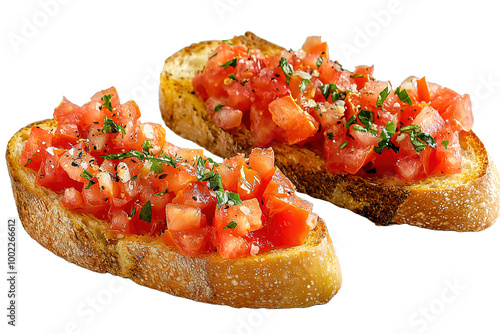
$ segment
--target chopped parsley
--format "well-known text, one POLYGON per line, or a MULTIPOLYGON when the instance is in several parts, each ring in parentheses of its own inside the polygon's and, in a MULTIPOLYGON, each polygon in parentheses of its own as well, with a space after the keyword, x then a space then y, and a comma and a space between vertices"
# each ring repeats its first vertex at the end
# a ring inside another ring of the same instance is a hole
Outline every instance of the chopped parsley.
POLYGON ((126 133, 125 129, 120 125, 116 124, 113 120, 114 119, 108 118, 105 114, 104 119, 103 132, 110 133, 116 133, 121 132, 123 137, 126 133))
POLYGON ((329 97, 331 92, 335 92, 337 88, 336 84, 330 83, 331 84, 326 84, 318 87, 325 98, 325 100, 328 100, 329 97))
POLYGON ((174 167, 181 158, 174 158, 170 156, 163 154, 163 153, 156 157, 147 155, 136 150, 132 150, 128 152, 104 155, 100 156, 105 159, 113 160, 114 159, 137 158, 140 160, 147 160, 151 162, 150 170, 158 174, 163 173, 163 164, 169 165, 174 167))
POLYGON ((412 102, 410 98, 406 89, 402 89, 402 91, 400 87, 398 87, 395 92, 395 94, 399 97, 400 101, 406 104, 411 105, 412 105, 412 102))
POLYGON ((288 62, 286 57, 281 57, 279 65, 282 69, 285 75, 286 79, 286 83, 289 84, 290 80, 291 77, 294 73, 292 68, 288 62))
POLYGON ((398 154, 399 150, 399 146, 398 148, 390 139, 394 135, 396 131, 396 127, 394 123, 391 121, 389 121, 386 126, 382 129, 380 137, 381 139, 378 144, 378 146, 374 147, 374 151, 379 154, 382 154, 383 150, 387 148, 387 149, 391 149, 398 154))
POLYGON ((232 67, 236 67, 237 63, 237 57, 234 58, 220 65, 222 67, 225 69, 226 69, 231 66, 232 67))
POLYGON ((136 212, 136 208, 134 207, 133 207, 129 215, 130 218, 134 217, 136 212))
POLYGON ((161 195, 165 193, 168 193, 169 191, 168 186, 165 190, 154 194, 157 195, 161 195))
POLYGON ((334 139, 334 134, 329 132, 326 133, 327 138, 331 140, 334 139))
POLYGON ((448 140, 444 140, 443 139, 442 144, 445 148, 445 149, 449 149, 448 148, 449 141, 448 140))
POLYGON ((80 175, 80 176, 89 181, 89 182, 85 189, 89 189, 95 182, 93 179, 93 175, 89 172, 86 170, 84 170, 80 175))
POLYGON ((111 100, 112 96, 111 94, 107 94, 102 97, 102 100, 105 102, 101 106, 111 111, 113 110, 113 108, 111 104, 111 100))
POLYGON ((223 107, 223 105, 221 104, 219 104, 214 108, 214 112, 216 112, 220 111, 223 107))
POLYGON ((239 81, 238 80, 232 72, 229 76, 229 78, 235 81, 239 81))
POLYGON ((231 221, 228 225, 227 223, 227 226, 224 227, 223 230, 228 229, 235 229, 237 227, 237 223, 235 221, 231 221))
POLYGON ((376 105, 376 107, 382 107, 384 102, 388 96, 389 94, 389 90, 387 86, 384 90, 382 90, 377 98, 376 105))
POLYGON ((151 210, 151 202, 149 199, 142 207, 141 209, 139 218, 149 223, 151 222, 152 213, 151 210))
POLYGON ((355 74, 350 75, 350 78, 354 78, 352 79, 359 78, 365 78, 365 75, 359 73, 355 73, 355 74))
POLYGON ((353 130, 360 132, 362 132, 366 133, 367 131, 366 129, 361 126, 357 124, 353 125, 353 130))
POLYGON ((227 44, 231 46, 233 46, 235 45, 227 40, 222 40, 222 42, 227 44))
POLYGON ((354 115, 348 120, 347 120, 346 124, 346 128, 349 128, 352 124, 356 123, 356 116, 354 115))
POLYGON ((26 164, 25 163, 24 167, 27 167, 29 163, 30 164, 32 161, 32 159, 28 158, 26 164))
POLYGON ((224 205, 241 205, 243 204, 240 198, 239 194, 231 192, 224 190, 217 190, 215 191, 217 202, 217 207, 219 208, 224 205))
POLYGON ((300 86, 299 86, 301 91, 303 92, 306 88, 310 82, 310 80, 308 79, 302 79, 300 86))
POLYGON ((321 65, 323 61, 323 57, 319 56, 316 62, 316 63, 318 69, 321 65))
POLYGON ((153 147, 150 142, 149 140, 145 140, 142 146, 142 151, 145 155, 149 155, 150 153, 149 149, 153 148, 153 147))
POLYGON ((350 143, 347 141, 343 142, 339 147, 340 150, 341 148, 341 150, 345 148, 350 143))
POLYGON ((217 56, 218 52, 215 53, 208 58, 209 60, 216 56, 217 56))
MULTIPOLYGON (((374 116, 373 112, 372 112, 368 110, 361 110, 358 115, 358 119, 359 119, 363 126, 363 128, 362 128, 358 125, 357 125, 355 130, 363 132, 369 132, 374 135, 377 135, 377 131, 374 129, 372 129, 373 122, 374 116)), ((354 122, 355 124, 355 118, 354 120, 353 124, 354 122)))
POLYGON ((402 132, 408 132, 410 140, 414 147, 417 152, 424 150, 426 146, 430 146, 431 148, 436 149, 437 145, 434 139, 430 134, 422 132, 419 125, 410 125, 404 127, 399 130, 402 132))

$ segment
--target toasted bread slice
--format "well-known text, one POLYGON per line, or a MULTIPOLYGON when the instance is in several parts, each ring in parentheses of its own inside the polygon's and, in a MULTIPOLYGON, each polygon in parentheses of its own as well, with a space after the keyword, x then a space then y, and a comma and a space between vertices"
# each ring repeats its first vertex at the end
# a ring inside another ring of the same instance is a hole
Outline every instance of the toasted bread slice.
MULTIPOLYGON (((430 177, 412 185, 407 185, 395 177, 348 175, 333 174, 327 169, 320 152, 316 152, 297 146, 274 142, 270 146, 274 148, 276 164, 292 182, 296 184, 298 190, 314 197, 326 200, 366 217, 378 225, 399 224, 405 223, 431 229, 465 231, 480 231, 492 225, 499 215, 500 203, 500 187, 498 173, 479 138, 473 132, 463 133, 459 136, 464 158, 462 174, 437 177, 430 177)), ((209 56, 222 41, 208 41, 192 45, 181 50, 167 59, 161 76, 160 92, 160 107, 165 124, 182 137, 192 140, 219 156, 228 157, 240 152, 248 153, 256 146, 252 134, 243 126, 227 131, 215 126, 203 103, 193 92, 192 79, 196 72, 202 69, 209 56)), ((258 48, 268 55, 274 55, 280 52, 282 48, 248 32, 243 36, 237 36, 230 41, 234 44, 242 44, 250 48, 258 48)))
POLYGON ((76 213, 68 210, 60 204, 61 195, 36 184, 36 172, 19 165, 19 158, 23 147, 29 136, 30 130, 34 125, 53 130, 57 124, 53 119, 32 124, 18 131, 8 143, 6 157, 14 195, 21 221, 28 234, 45 248, 68 261, 97 272, 106 272, 131 279, 139 284, 175 295, 208 303, 229 305, 234 307, 275 308, 305 307, 328 302, 340 289, 342 278, 338 260, 324 222, 319 218, 317 227, 309 233, 304 245, 283 249, 278 249, 255 256, 237 259, 222 259, 218 252, 194 258, 182 255, 175 249, 162 243, 159 237, 137 236, 120 237, 109 231, 109 224, 90 215, 76 213))

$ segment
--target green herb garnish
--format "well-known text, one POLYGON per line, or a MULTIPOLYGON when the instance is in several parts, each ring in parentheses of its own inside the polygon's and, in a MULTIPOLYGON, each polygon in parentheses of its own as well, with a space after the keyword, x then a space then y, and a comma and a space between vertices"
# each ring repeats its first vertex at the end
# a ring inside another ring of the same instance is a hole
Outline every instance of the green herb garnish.
POLYGON ((100 156, 105 159, 111 160, 115 159, 136 158, 140 160, 147 160, 151 162, 151 166, 150 170, 154 171, 155 173, 159 174, 163 172, 163 164, 169 165, 174 167, 181 158, 174 158, 170 156, 164 155, 166 154, 161 154, 157 157, 149 156, 136 150, 132 150, 128 152, 104 155, 100 156))
POLYGON ((446 149, 448 149, 449 140, 444 140, 443 139, 442 144, 445 148, 446 149))
POLYGON ((239 194, 231 192, 224 190, 216 190, 215 193, 216 194, 217 204, 218 208, 219 208, 224 205, 241 205, 243 204, 239 196, 239 194))
POLYGON ((347 120, 346 124, 346 128, 349 128, 352 124, 356 123, 356 116, 354 115, 348 120, 347 120))
POLYGON ((112 96, 111 94, 107 94, 102 97, 102 99, 104 102, 102 105, 102 107, 106 108, 110 111, 114 110, 111 104, 111 100, 112 96))
POLYGON ((406 89, 402 89, 402 91, 400 87, 398 87, 395 92, 395 94, 399 97, 400 101, 409 105, 412 105, 412 102, 410 98, 406 89))
POLYGON ((93 179, 93 175, 89 172, 86 170, 84 170, 80 175, 80 176, 89 181, 89 182, 85 189, 89 189, 95 182, 93 179))
POLYGON ((282 69, 285 75, 286 79, 286 83, 289 84, 291 76, 292 75, 294 74, 293 70, 288 62, 286 57, 281 57, 279 65, 282 69))
POLYGON ((237 57, 234 58, 220 65, 222 67, 225 69, 226 69, 230 66, 232 67, 236 67, 237 63, 237 57))
POLYGON ((105 114, 104 119, 103 132, 110 133, 116 133, 121 132, 122 134, 122 139, 126 133, 125 129, 120 125, 116 124, 113 120, 114 119, 108 118, 105 114))
POLYGON ((340 150, 341 148, 341 150, 345 148, 348 144, 350 142, 346 141, 342 143, 339 147, 340 150))
POLYGON ((136 210, 136 209, 137 208, 133 207, 129 215, 130 218, 131 216, 131 218, 135 216, 136 210))
POLYGON ((229 76, 229 78, 235 81, 239 81, 238 80, 232 72, 229 76))
POLYGON ((306 88, 307 86, 310 82, 310 80, 308 79, 302 79, 300 86, 299 86, 301 91, 303 92, 306 88))
POLYGON ((384 102, 388 96, 389 94, 389 90, 387 86, 384 90, 382 90, 377 98, 376 105, 376 107, 382 107, 384 102))
POLYGON ((32 159, 28 158, 26 164, 25 163, 24 167, 27 167, 28 164, 32 162, 32 159))
POLYGON ((321 65, 323 61, 323 57, 319 56, 316 62, 316 63, 318 69, 321 65))
POLYGON ((331 140, 334 139, 334 134, 329 132, 327 133, 326 134, 327 138, 331 140))
POLYGON ((151 210, 151 202, 149 199, 142 207, 140 213, 140 219, 145 221, 149 223, 151 222, 152 213, 151 210))
POLYGON ((223 229, 224 230, 229 228, 230 229, 235 229, 237 227, 237 223, 235 221, 231 221, 228 225, 227 223, 227 227, 226 225, 223 229))
POLYGON ((217 56, 218 52, 215 53, 208 58, 209 60, 216 56, 217 56))
POLYGON ((150 141, 149 140, 145 140, 142 146, 142 150, 145 155, 149 155, 150 153, 149 149, 153 148, 153 147, 150 141))
POLYGON ((396 131, 396 127, 394 123, 391 121, 389 121, 386 126, 382 129, 380 137, 381 139, 378 144, 378 146, 374 147, 374 151, 379 154, 382 154, 383 150, 387 148, 392 150, 397 153, 399 152, 399 147, 398 147, 390 140, 393 135, 394 135, 396 131))
POLYGON ((214 112, 216 112, 220 111, 223 107, 223 105, 221 104, 219 104, 214 108, 214 112))

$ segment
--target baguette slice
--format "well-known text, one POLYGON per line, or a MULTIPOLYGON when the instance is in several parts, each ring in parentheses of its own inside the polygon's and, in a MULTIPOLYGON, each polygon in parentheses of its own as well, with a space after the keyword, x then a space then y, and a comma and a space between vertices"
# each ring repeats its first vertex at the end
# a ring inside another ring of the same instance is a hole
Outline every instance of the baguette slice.
MULTIPOLYGON (((395 177, 348 175, 333 174, 327 169, 320 152, 316 152, 297 146, 274 142, 271 145, 275 153, 276 164, 291 181, 297 186, 297 190, 327 201, 366 217, 377 225, 408 224, 431 229, 463 231, 480 231, 492 225, 499 215, 500 203, 500 186, 498 173, 479 138, 472 131, 468 133, 462 132, 460 138, 463 156, 463 170, 461 174, 438 177, 431 177, 412 185, 407 185, 395 177)), ((185 48, 166 59, 160 82, 160 107, 163 119, 168 127, 181 136, 193 141, 219 156, 228 157, 241 152, 248 153, 256 146, 250 131, 243 126, 226 131, 216 126, 207 112, 203 102, 194 93, 191 80, 197 71, 203 68, 209 56, 222 41, 205 41, 185 48)), ((248 31, 244 36, 237 36, 230 41, 234 44, 242 44, 250 48, 260 48, 263 53, 271 56, 280 52, 283 48, 262 39, 248 31)))
POLYGON ((230 305, 234 307, 275 308, 305 307, 328 302, 340 289, 342 278, 338 260, 324 222, 320 218, 316 228, 310 232, 304 245, 285 249, 278 249, 260 255, 230 260, 223 259, 216 253, 194 258, 186 257, 173 248, 162 243, 159 238, 143 236, 127 236, 119 238, 109 230, 109 224, 92 216, 69 211, 60 204, 61 195, 35 184, 36 172, 19 165, 19 157, 33 125, 53 130, 57 125, 54 119, 30 124, 16 133, 8 143, 6 157, 14 195, 21 221, 28 234, 45 248, 68 261, 97 272, 105 272, 128 278, 139 284, 175 295, 207 303, 230 305))

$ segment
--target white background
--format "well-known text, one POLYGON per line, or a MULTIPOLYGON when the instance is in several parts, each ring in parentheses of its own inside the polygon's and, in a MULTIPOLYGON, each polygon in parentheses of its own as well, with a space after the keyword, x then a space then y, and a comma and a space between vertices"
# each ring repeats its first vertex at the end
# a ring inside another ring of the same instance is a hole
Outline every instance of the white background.
MULTIPOLYGON (((143 120, 161 122, 158 104, 158 80, 164 60, 178 50, 194 42, 213 39, 225 39, 249 31, 287 48, 299 49, 307 35, 321 35, 329 43, 331 56, 352 71, 357 64, 375 65, 375 77, 397 85, 409 75, 421 76, 474 98, 475 128, 496 162, 500 164, 500 151, 498 147, 500 82, 498 36, 500 29, 497 9, 488 1, 467 1, 443 2, 427 0, 329 1, 253 1, 229 0, 187 1, 128 1, 26 0, 2 2, 0 9, 1 34, 0 91, 4 118, 0 134, 2 151, 15 131, 31 122, 49 118, 63 95, 78 104, 83 104, 97 91, 115 85, 123 100, 133 97, 141 108, 143 120)), ((313 200, 316 212, 325 219, 341 263, 344 281, 342 289, 327 305, 301 309, 266 311, 208 305, 176 297, 137 285, 127 280, 82 269, 59 258, 41 247, 18 226, 18 328, 7 327, 7 287, 5 278, 0 280, 0 323, 10 333, 147 333, 153 331, 179 333, 303 333, 310 332, 411 334, 416 333, 500 333, 500 293, 500 223, 481 233, 461 233, 432 231, 406 226, 377 227, 364 218, 319 200, 313 200)), ((6 225, 8 217, 18 217, 3 161, 0 165, 2 201, 0 239, 0 277, 6 277, 6 225)), ((168 131, 168 139, 181 147, 196 146, 168 131)))

